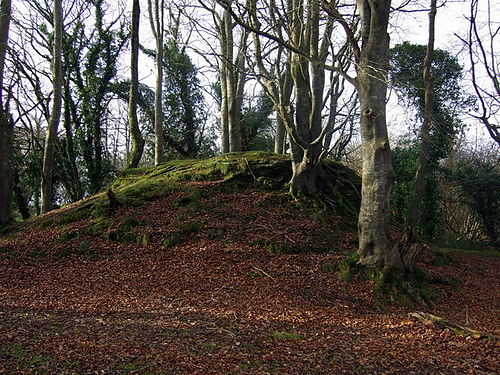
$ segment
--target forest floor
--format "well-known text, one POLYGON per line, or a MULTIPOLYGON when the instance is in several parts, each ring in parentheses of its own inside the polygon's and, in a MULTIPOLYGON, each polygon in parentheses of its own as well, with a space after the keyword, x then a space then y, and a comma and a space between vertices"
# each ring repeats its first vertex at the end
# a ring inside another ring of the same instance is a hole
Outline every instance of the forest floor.
POLYGON ((104 235, 87 234, 88 219, 64 225, 34 225, 0 239, 0 374, 380 374, 499 374, 500 345, 495 339, 466 337, 432 324, 425 324, 408 316, 412 311, 427 311, 460 325, 487 332, 493 336, 500 336, 500 258, 491 254, 427 250, 420 267, 443 282, 430 285, 440 296, 431 307, 409 306, 398 302, 384 304, 372 295, 373 281, 358 278, 351 282, 341 281, 337 274, 340 261, 356 249, 356 234, 344 230, 340 218, 315 214, 314 210, 292 202, 281 193, 252 190, 229 193, 213 189, 215 182, 186 183, 186 189, 136 207, 121 207, 114 213, 113 222, 127 225, 142 244, 112 241, 104 235))

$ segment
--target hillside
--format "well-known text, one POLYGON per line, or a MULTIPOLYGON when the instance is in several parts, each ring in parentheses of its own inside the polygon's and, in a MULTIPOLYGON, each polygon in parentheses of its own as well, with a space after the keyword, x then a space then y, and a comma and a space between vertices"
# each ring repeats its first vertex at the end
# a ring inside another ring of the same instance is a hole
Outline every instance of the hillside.
POLYGON ((323 178, 328 205, 321 205, 312 200, 292 200, 284 190, 291 168, 286 158, 264 153, 233 154, 204 161, 176 161, 153 168, 132 170, 121 176, 111 187, 114 205, 104 193, 27 222, 0 236, 0 374, 384 374, 498 374, 500 350, 495 336, 499 336, 500 259, 496 254, 427 249, 421 265, 431 282, 427 286, 438 298, 427 307, 384 301, 373 294, 373 281, 356 278, 353 282, 341 281, 337 273, 342 260, 356 249, 355 211, 359 200, 359 178, 350 170, 332 162, 325 168, 323 178), (487 333, 489 337, 469 336, 410 318, 409 312, 427 311, 456 324, 487 333))

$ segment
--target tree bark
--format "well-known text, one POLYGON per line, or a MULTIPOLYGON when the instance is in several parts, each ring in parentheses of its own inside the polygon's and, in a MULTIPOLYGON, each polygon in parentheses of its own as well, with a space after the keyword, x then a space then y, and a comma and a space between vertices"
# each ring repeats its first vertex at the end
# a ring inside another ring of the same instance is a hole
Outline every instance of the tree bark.
POLYGON ((137 112, 138 90, 139 79, 138 78, 139 37, 140 13, 140 7, 139 0, 133 0, 131 34, 131 79, 129 99, 128 119, 132 146, 127 168, 136 168, 139 164, 144 148, 144 140, 142 137, 139 127, 137 112))
POLYGON ((219 39, 221 46, 221 55, 220 74, 222 99, 221 106, 221 122, 222 152, 236 152, 241 151, 241 128, 240 121, 244 90, 246 78, 245 66, 248 32, 243 29, 238 47, 238 51, 234 57, 234 40, 233 25, 230 12, 228 8, 231 4, 227 4, 222 16, 219 27, 219 39))
POLYGON ((164 9, 164 0, 154 0, 154 14, 152 7, 151 0, 148 0, 148 5, 149 17, 153 34, 155 38, 156 46, 156 74, 155 97, 155 122, 154 126, 155 132, 155 165, 160 164, 163 160, 163 122, 164 118, 163 109, 163 61, 164 9))
POLYGON ((429 21, 428 42, 426 54, 423 63, 424 99, 424 106, 423 121, 421 129, 421 143, 419 159, 414 183, 413 196, 409 206, 408 225, 415 230, 419 222, 421 205, 423 199, 423 195, 426 185, 426 180, 428 173, 428 169, 430 146, 430 132, 433 121, 433 79, 431 69, 434 47, 435 23, 435 19, 437 11, 436 0, 431 0, 431 6, 429 14, 429 21))
POLYGON ((57 137, 57 132, 61 116, 62 100, 62 35, 63 31, 62 18, 62 0, 55 0, 53 9, 54 25, 54 41, 52 61, 53 91, 53 97, 52 108, 46 135, 44 151, 41 184, 41 206, 42 214, 52 210, 53 198, 53 183, 54 161, 54 156, 57 137))
MULTIPOLYGON (((3 100, 3 92, 0 92, 0 227, 7 224, 11 217, 12 203, 12 134, 13 132, 12 125, 5 111, 3 100)), ((9 30, 11 15, 11 0, 2 0, 0 6, 0 88, 3 88, 5 60, 6 54, 8 48, 9 30)))
POLYGON ((369 0, 358 0, 358 7, 360 11, 362 27, 362 45, 357 66, 357 81, 361 111, 362 167, 362 195, 358 226, 360 264, 382 268, 393 266, 403 269, 400 256, 395 250, 390 248, 388 238, 390 215, 389 198, 394 175, 392 167, 391 156, 386 123, 386 103, 389 37, 387 30, 391 0, 380 0, 376 2, 369 0))

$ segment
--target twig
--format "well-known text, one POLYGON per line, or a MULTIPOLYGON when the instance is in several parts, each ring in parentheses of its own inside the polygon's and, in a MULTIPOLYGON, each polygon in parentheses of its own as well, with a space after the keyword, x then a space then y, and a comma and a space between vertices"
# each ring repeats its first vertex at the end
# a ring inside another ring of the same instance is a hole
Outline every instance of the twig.
POLYGON ((269 274, 263 270, 255 266, 252 266, 252 267, 266 276, 274 280, 274 278, 269 274))
POLYGON ((250 171, 250 172, 254 179, 254 181, 257 181, 257 179, 254 173, 253 172, 251 167, 247 158, 244 158, 245 161, 250 171))

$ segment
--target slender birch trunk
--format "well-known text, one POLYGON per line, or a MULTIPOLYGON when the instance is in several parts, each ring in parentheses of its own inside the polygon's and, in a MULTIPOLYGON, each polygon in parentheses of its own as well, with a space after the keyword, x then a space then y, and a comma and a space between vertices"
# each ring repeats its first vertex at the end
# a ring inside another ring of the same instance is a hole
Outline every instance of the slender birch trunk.
POLYGON ((44 151, 41 184, 41 212, 45 213, 52 210, 53 198, 54 153, 57 140, 57 132, 60 120, 62 107, 62 88, 63 84, 62 69, 62 35, 63 31, 62 18, 62 0, 55 0, 53 9, 54 25, 54 41, 52 61, 53 91, 53 97, 52 108, 46 135, 44 151))

